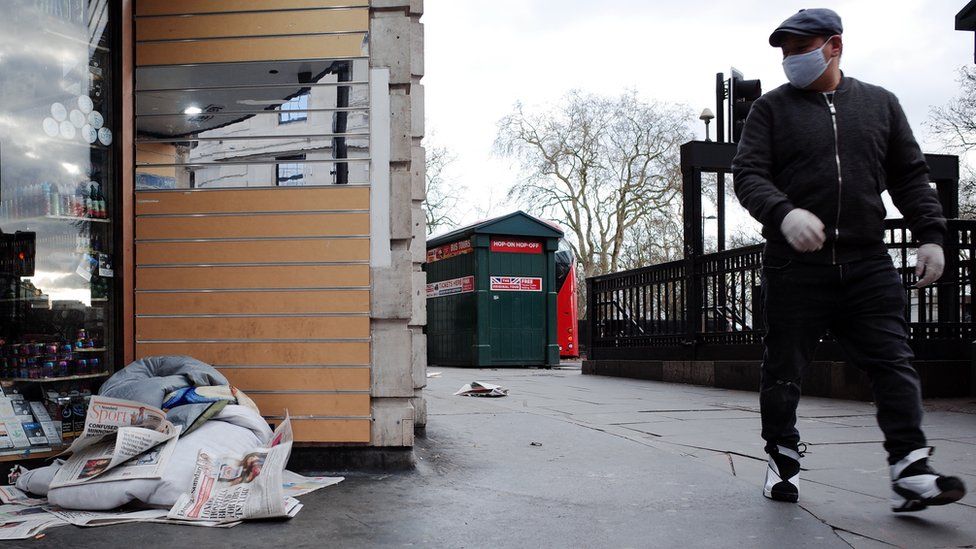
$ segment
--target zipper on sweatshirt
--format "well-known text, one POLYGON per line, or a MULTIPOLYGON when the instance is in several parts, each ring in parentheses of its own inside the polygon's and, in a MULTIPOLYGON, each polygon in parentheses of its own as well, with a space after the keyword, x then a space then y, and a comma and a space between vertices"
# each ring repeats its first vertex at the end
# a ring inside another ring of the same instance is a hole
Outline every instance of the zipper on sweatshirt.
POLYGON ((839 239, 839 227, 841 212, 842 176, 841 167, 841 163, 839 153, 839 146, 836 109, 833 99, 835 94, 832 92, 823 94, 831 115, 834 137, 835 158, 837 167, 837 184, 838 188, 837 209, 834 232, 834 240, 832 244, 832 263, 837 265, 837 242, 839 239))

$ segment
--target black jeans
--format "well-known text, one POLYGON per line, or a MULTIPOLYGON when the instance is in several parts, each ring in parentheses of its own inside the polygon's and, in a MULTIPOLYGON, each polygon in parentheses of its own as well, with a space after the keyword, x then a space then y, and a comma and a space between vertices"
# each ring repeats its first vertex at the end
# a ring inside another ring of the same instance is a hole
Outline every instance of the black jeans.
POLYGON ((906 290, 889 256, 885 255, 839 265, 808 264, 774 257, 764 257, 762 285, 767 333, 764 339, 765 351, 761 374, 760 400, 763 436, 768 454, 778 445, 795 449, 800 439, 796 426, 796 410, 801 392, 802 373, 810 362, 818 343, 829 328, 852 364, 866 372, 870 380, 877 409, 877 421, 885 436, 885 446, 892 464, 913 450, 926 446, 926 440, 921 428, 922 412, 919 377, 910 363, 914 356, 908 342, 908 326, 905 318, 906 290))

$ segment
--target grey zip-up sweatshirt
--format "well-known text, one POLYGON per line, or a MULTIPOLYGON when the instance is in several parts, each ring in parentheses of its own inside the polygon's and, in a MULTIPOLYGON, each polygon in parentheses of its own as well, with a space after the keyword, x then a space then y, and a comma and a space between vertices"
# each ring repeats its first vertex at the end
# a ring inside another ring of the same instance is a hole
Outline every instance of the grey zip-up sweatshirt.
POLYGON ((928 167, 897 99, 890 91, 844 76, 832 99, 820 92, 805 91, 786 84, 758 98, 748 115, 733 162, 734 188, 739 201, 763 226, 767 255, 814 263, 840 264, 887 252, 883 242, 883 224, 886 213, 880 194, 886 188, 907 221, 917 242, 943 244, 946 225, 936 191, 929 186, 928 167), (821 250, 808 253, 797 252, 788 244, 780 229, 783 218, 795 207, 812 211, 825 224, 826 242, 821 250))

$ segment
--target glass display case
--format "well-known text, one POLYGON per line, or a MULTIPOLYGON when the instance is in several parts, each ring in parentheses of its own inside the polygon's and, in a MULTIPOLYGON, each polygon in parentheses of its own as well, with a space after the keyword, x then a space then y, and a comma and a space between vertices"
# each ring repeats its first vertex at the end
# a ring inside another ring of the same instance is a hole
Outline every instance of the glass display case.
POLYGON ((116 366, 117 291, 114 277, 117 191, 117 158, 114 77, 116 47, 113 14, 109 0, 7 0, 0 24, 0 192, 0 387, 0 455, 20 450, 25 437, 34 447, 61 445, 50 429, 57 429, 61 438, 71 438, 83 417, 86 399, 116 366))

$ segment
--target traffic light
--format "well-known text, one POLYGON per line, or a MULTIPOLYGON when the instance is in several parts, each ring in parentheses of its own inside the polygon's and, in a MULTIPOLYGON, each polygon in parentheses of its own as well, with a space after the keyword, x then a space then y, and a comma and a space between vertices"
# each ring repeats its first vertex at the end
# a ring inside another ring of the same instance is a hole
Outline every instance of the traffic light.
POLYGON ((732 74, 730 86, 730 94, 732 137, 732 142, 738 142, 742 132, 748 114, 754 101, 762 95, 760 80, 745 80, 741 72, 732 67, 732 74))

